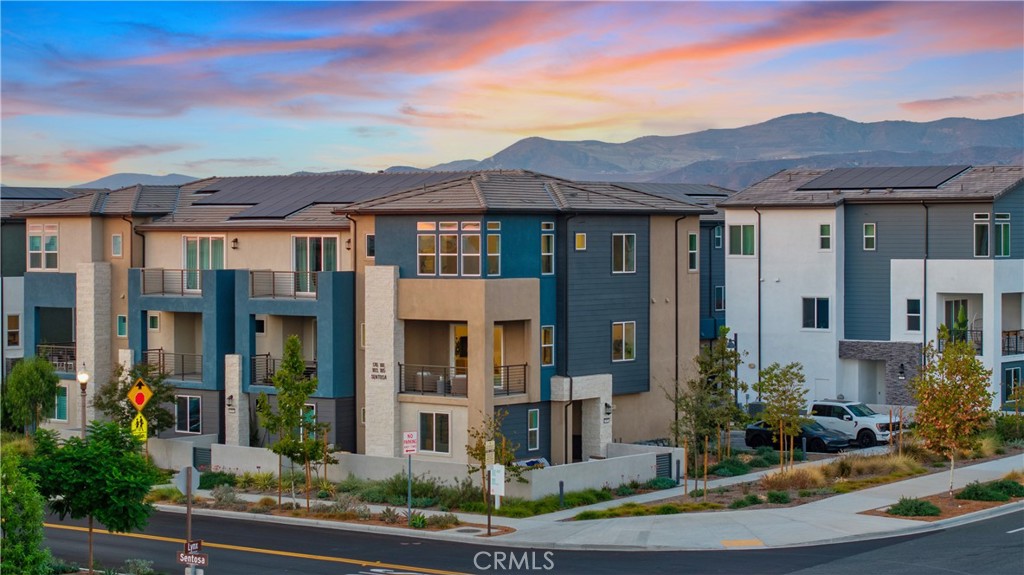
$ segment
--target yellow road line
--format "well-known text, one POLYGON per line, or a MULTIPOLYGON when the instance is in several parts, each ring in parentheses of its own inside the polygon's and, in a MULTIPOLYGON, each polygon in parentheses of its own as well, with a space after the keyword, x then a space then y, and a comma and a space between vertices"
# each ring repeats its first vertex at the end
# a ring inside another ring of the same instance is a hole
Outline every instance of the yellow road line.
MULTIPOLYGON (((353 559, 265 549, 208 542, 204 539, 203 548, 215 548, 262 554, 315 560, 356 565, 362 567, 371 567, 404 570, 409 570, 436 575, 466 575, 466 573, 405 565, 380 562, 370 562, 353 559)), ((185 544, 185 539, 134 533, 111 533, 102 529, 93 531, 97 534, 178 543, 185 544)), ((87 532, 88 528, 84 527, 44 523, 44 527, 74 531, 87 532)))

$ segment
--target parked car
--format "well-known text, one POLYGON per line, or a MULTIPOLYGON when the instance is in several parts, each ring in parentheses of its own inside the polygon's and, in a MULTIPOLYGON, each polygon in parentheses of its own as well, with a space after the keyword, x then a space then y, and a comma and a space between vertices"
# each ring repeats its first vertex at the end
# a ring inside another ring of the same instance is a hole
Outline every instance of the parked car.
MULTIPOLYGON (((797 438, 797 445, 801 446, 805 438, 807 442, 807 450, 813 452, 835 452, 850 446, 852 438, 846 434, 828 429, 816 422, 811 422, 803 425, 800 434, 797 438)), ((747 426, 745 430, 745 442, 748 447, 754 448, 771 445, 777 447, 779 443, 778 434, 762 420, 747 426)))
POLYGON ((899 433, 901 426, 898 419, 891 422, 888 416, 877 413, 863 403, 841 400, 820 400, 812 403, 810 413, 815 420, 826 428, 841 432, 856 438, 856 443, 862 447, 870 447, 878 443, 887 442, 892 432, 899 433))

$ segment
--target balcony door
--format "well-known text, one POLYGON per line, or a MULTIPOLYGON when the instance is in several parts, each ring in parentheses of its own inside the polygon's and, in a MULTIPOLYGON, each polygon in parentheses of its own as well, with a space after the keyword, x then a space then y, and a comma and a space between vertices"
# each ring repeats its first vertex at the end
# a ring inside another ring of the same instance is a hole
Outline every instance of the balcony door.
MULTIPOLYGON (((450 366, 454 368, 457 374, 467 374, 469 361, 468 334, 468 325, 463 323, 450 324, 451 341, 450 366)), ((494 387, 502 387, 501 367, 504 363, 504 335, 503 326, 495 325, 493 331, 493 361, 494 387)))
POLYGON ((224 236, 184 236, 184 255, 186 274, 186 281, 185 290, 197 290, 201 289, 200 271, 211 269, 224 269, 224 236))
POLYGON ((316 293, 316 271, 337 271, 337 249, 338 237, 294 236, 294 270, 296 274, 296 292, 303 293, 316 293))

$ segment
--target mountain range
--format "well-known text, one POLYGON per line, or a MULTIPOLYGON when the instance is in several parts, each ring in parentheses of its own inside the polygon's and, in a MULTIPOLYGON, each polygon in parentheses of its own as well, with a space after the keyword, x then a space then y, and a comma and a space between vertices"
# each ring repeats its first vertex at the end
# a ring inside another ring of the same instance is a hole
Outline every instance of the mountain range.
MULTIPOLYGON (((645 136, 619 144, 595 140, 561 141, 537 137, 524 138, 485 160, 459 160, 424 168, 431 171, 494 169, 527 169, 555 176, 584 181, 620 181, 712 184, 739 190, 782 169, 801 167, 819 168, 836 167, 968 164, 1024 164, 1024 114, 991 120, 950 118, 929 122, 891 121, 863 123, 824 113, 803 113, 779 117, 762 123, 731 129, 712 129, 675 136, 645 136)), ((81 187, 113 187, 103 181, 125 175, 116 174, 81 187)), ((420 168, 396 166, 385 171, 416 171, 420 168)), ((162 178, 188 177, 175 173, 162 178)), ((340 170, 327 173, 345 173, 353 170, 340 170)))

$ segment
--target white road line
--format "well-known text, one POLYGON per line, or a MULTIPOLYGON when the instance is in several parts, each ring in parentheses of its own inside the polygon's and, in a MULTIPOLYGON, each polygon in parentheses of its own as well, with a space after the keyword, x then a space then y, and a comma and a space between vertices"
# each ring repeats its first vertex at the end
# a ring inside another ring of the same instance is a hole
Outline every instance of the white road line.
POLYGON ((1007 534, 1011 534, 1019 532, 1024 531, 1024 527, 1023 527, 1009 531, 1007 531, 1007 534))

